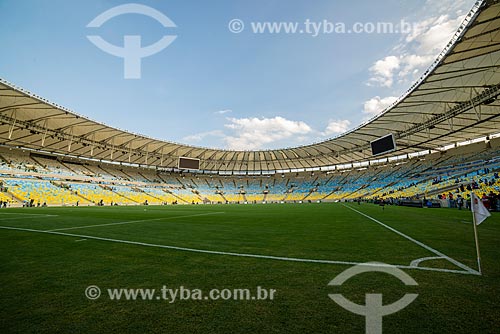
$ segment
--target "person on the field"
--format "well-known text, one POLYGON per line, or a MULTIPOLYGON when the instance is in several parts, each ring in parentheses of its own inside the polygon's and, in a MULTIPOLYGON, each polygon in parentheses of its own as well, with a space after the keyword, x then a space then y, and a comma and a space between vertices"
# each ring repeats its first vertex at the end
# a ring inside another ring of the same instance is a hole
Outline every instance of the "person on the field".
POLYGON ((461 210, 464 203, 463 198, 461 195, 457 195, 457 206, 459 210, 461 210))

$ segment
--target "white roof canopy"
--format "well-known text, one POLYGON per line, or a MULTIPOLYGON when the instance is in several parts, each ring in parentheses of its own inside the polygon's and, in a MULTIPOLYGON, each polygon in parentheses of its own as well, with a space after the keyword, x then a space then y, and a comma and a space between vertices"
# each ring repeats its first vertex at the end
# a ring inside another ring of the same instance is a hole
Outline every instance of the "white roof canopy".
POLYGON ((197 147, 160 140, 114 128, 87 118, 8 83, 4 80, 0 80, 0 144, 11 146, 116 162, 141 164, 175 169, 179 156, 201 159, 201 169, 209 171, 229 171, 244 172, 285 170, 329 166, 372 159, 369 142, 392 132, 395 136, 398 149, 390 155, 399 155, 434 149, 450 144, 500 132, 500 103, 497 98, 500 92, 500 5, 497 1, 478 1, 447 47, 420 80, 395 103, 384 112, 370 121, 342 135, 319 143, 291 148, 255 151, 235 151, 197 147))

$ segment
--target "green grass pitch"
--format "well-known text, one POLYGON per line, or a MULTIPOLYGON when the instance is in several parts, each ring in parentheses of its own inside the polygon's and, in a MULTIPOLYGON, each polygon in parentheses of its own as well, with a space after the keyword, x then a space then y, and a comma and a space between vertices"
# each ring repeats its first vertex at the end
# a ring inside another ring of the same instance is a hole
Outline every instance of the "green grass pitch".
POLYGON ((478 227, 484 275, 475 275, 463 268, 477 269, 471 212, 451 209, 424 209, 387 206, 385 210, 373 204, 320 204, 305 204, 185 206, 26 208, 0 210, 0 284, 1 288, 0 333, 336 333, 365 333, 365 318, 345 310, 329 298, 328 294, 340 293, 357 304, 364 304, 366 293, 383 293, 384 304, 392 303, 407 293, 418 293, 417 299, 407 307, 383 318, 383 333, 500 333, 500 215, 495 213, 478 227), (247 288, 253 291, 257 286, 277 290, 273 300, 156 300, 110 300, 105 291, 114 288, 161 289, 162 286, 203 290, 247 288), (353 264, 376 261, 399 266, 417 282, 419 286, 406 286, 389 274, 371 272, 354 277, 341 286, 328 286, 329 282, 353 264), (101 297, 95 300, 86 299, 85 290, 90 284, 101 287, 101 297), (449 257, 422 261, 417 268, 409 268, 413 260, 437 256, 434 250, 449 257))

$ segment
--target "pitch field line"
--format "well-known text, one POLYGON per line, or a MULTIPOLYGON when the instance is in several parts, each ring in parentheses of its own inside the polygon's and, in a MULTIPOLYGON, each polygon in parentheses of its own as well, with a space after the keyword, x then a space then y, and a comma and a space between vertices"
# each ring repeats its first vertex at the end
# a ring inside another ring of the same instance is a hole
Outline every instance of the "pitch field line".
MULTIPOLYGON (((241 253, 220 251, 201 249, 183 247, 168 245, 164 245, 109 238, 69 233, 53 231, 48 231, 32 229, 4 226, 0 226, 0 229, 12 230, 29 232, 64 236, 110 242, 111 242, 158 248, 207 254, 241 257, 263 259, 285 261, 294 262, 327 264, 350 265, 368 265, 380 267, 390 266, 387 264, 368 264, 360 262, 347 261, 327 260, 300 258, 296 258, 276 256, 257 254, 241 253)), ((422 267, 403 265, 391 265, 398 268, 403 269, 419 270, 440 272, 470 275, 480 275, 478 272, 472 271, 445 269, 440 268, 422 267)))
POLYGON ((205 213, 189 215, 175 216, 157 218, 140 220, 128 221, 111 223, 103 224, 88 225, 84 226, 79 226, 63 228, 48 230, 43 231, 45 232, 52 232, 69 230, 98 227, 107 226, 120 225, 136 223, 147 222, 162 220, 177 219, 177 218, 190 217, 202 216, 218 214, 222 214, 225 212, 211 212, 209 213, 205 213))
MULTIPOLYGON (((26 219, 31 217, 15 217, 13 218, 0 218, 0 221, 4 221, 4 220, 8 221, 20 219, 26 219)), ((34 218, 38 218, 51 217, 55 217, 53 216, 38 216, 36 217, 32 217, 34 218)))
POLYGON ((7 221, 23 219, 35 218, 56 217, 59 215, 41 214, 20 213, 6 213, 2 212, 1 214, 0 212, 0 221, 7 221), (16 215, 14 216, 7 216, 9 215, 16 215))
POLYGON ((442 258, 443 258, 455 265, 472 274, 481 275, 479 272, 456 260, 433 248, 405 234, 399 231, 392 227, 387 225, 372 217, 366 214, 347 205, 341 204, 345 207, 369 219, 391 231, 412 242, 442 258))
POLYGON ((426 261, 430 260, 434 260, 443 259, 442 257, 437 256, 433 256, 431 257, 425 257, 413 260, 410 264, 410 266, 418 267, 420 263, 426 261))
POLYGON ((27 213, 23 213, 5 212, 0 212, 0 217, 7 215, 24 216, 57 216, 59 215, 43 214, 39 214, 27 213))

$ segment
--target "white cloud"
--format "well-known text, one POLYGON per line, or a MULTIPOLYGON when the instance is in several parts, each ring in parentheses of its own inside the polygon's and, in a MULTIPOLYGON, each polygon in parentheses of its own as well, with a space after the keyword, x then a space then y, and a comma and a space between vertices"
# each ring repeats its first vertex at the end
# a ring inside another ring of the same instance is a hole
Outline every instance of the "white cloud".
POLYGON ((285 139, 291 139, 296 136, 302 136, 313 131, 310 126, 303 122, 290 120, 278 116, 273 118, 228 118, 229 123, 225 124, 225 127, 234 133, 224 137, 224 141, 229 149, 240 150, 250 150, 261 149, 265 145, 285 139))
POLYGON ((392 86, 394 73, 400 66, 400 59, 395 56, 388 56, 383 59, 376 61, 374 65, 369 69, 373 74, 373 78, 370 78, 369 82, 381 85, 381 86, 390 87, 392 86))
POLYGON ((225 114, 230 113, 233 111, 230 109, 226 109, 222 110, 219 110, 213 113, 215 113, 216 114, 223 115, 225 114))
POLYGON ((351 121, 347 120, 330 120, 327 125, 324 131, 315 130, 305 122, 290 120, 279 116, 268 118, 263 117, 237 118, 226 118, 226 122, 223 130, 215 130, 203 132, 183 137, 182 141, 188 144, 208 147, 212 147, 214 143, 221 143, 226 149, 237 150, 250 150, 267 149, 273 147, 285 147, 306 144, 310 143, 314 140, 321 140, 325 137, 346 132, 351 125, 351 121))
POLYGON ((219 137, 223 137, 224 135, 223 131, 217 130, 212 130, 214 131, 209 131, 191 135, 186 136, 182 138, 183 141, 189 143, 198 143, 202 141, 204 139, 211 136, 219 137))
POLYGON ((426 13, 434 13, 434 16, 427 17, 418 21, 412 22, 406 20, 412 27, 402 38, 400 43, 393 48, 392 54, 382 59, 376 61, 370 68, 371 76, 368 81, 368 85, 372 86, 391 87, 397 77, 399 86, 405 88, 407 84, 417 79, 431 64, 435 60, 437 56, 446 46, 464 19, 466 10, 468 10, 472 4, 464 0, 443 0, 438 2, 434 1, 428 1, 424 8, 426 13))
POLYGON ((439 53, 451 39, 453 35, 465 17, 463 15, 452 19, 449 15, 442 15, 432 19, 432 21, 423 27, 422 31, 414 37, 415 40, 418 44, 417 51, 421 54, 427 55, 439 53))
POLYGON ((393 103, 393 102, 397 100, 397 97, 391 96, 383 98, 379 97, 380 96, 375 96, 369 100, 364 103, 364 106, 363 113, 367 115, 368 119, 378 114, 393 103))
MULTIPOLYGON (((224 148, 232 150, 253 150, 266 149, 274 147, 285 147, 308 144, 315 140, 319 141, 327 137, 348 131, 352 124, 350 120, 344 119, 330 119, 323 132, 313 128, 303 121, 290 120, 279 116, 269 118, 262 117, 238 118, 226 118, 226 122, 223 130, 216 130, 199 133, 183 137, 183 142, 193 145, 198 145, 206 147, 212 147, 214 143, 221 143, 224 148)), ((385 100, 380 103, 388 103, 385 100)))
MULTIPOLYGON (((412 23, 412 28, 405 38, 405 43, 410 43, 414 41, 419 37, 423 35, 433 24, 436 19, 436 17, 432 17, 416 22, 412 23)), ((405 45, 400 45, 403 46, 405 45)))
POLYGON ((418 73, 420 68, 424 68, 429 66, 435 58, 433 55, 426 55, 422 56, 413 54, 411 55, 407 55, 402 57, 402 63, 404 64, 401 71, 397 74, 399 78, 405 78, 410 75, 413 75, 414 73, 418 73))
POLYGON ((334 134, 340 134, 346 132, 349 128, 351 124, 352 123, 348 120, 330 120, 324 132, 320 133, 324 136, 330 136, 334 134))
POLYGON ((424 6, 427 12, 434 13, 445 13, 456 12, 460 14, 470 9, 476 0, 442 0, 438 1, 432 0, 427 0, 424 6))

